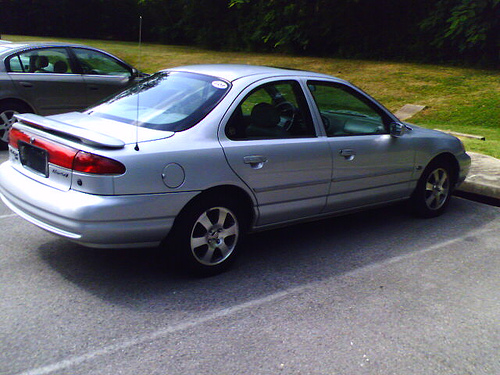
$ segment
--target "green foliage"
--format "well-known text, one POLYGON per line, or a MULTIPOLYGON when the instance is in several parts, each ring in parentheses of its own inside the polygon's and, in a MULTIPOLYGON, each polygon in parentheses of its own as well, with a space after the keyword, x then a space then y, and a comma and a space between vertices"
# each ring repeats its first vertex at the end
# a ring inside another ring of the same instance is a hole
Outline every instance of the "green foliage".
POLYGON ((96 38, 123 40, 137 40, 140 14, 143 18, 142 40, 162 43, 195 45, 221 50, 241 50, 326 55, 355 58, 409 59, 424 61, 452 61, 478 63, 500 64, 500 0, 247 0, 2 0, 2 13, 9 16, 3 18, 0 33, 48 36, 96 38))
POLYGON ((421 24, 423 31, 429 33, 431 38, 431 44, 439 48, 441 54, 449 56, 488 60, 493 61, 500 59, 500 0, 438 0, 430 14, 421 24))
POLYGON ((229 7, 238 6, 236 7, 243 5, 241 4, 246 4, 250 2, 250 0, 229 0, 229 7))

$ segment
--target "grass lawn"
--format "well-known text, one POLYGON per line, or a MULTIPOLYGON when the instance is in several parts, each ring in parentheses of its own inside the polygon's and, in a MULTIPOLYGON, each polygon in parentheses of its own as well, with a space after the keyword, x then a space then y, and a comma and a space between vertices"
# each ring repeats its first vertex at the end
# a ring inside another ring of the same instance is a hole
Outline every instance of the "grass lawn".
POLYGON ((218 52, 191 47, 153 44, 143 44, 141 48, 141 59, 139 63, 139 49, 137 43, 112 41, 63 39, 3 35, 3 39, 14 41, 37 40, 54 40, 80 43, 103 49, 116 55, 145 72, 151 73, 161 69, 187 64, 210 63, 240 63, 289 67, 326 73, 350 81, 370 94, 392 111, 396 111, 405 104, 418 104, 428 106, 425 110, 409 120, 414 123, 426 127, 484 136, 487 141, 482 141, 465 138, 463 140, 468 150, 482 153, 500 158, 500 70, 484 70, 438 65, 380 61, 354 60, 314 57, 301 57, 285 55, 230 52, 218 52))

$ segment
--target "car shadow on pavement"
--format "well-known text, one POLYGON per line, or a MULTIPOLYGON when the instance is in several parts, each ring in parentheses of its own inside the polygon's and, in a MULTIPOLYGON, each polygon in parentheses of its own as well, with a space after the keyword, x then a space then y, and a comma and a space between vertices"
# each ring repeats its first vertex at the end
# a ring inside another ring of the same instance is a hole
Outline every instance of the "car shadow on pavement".
POLYGON ((76 286, 105 301, 132 309, 152 311, 179 310, 196 311, 227 307, 350 272, 363 267, 417 252, 431 246, 461 237, 489 223, 499 213, 491 211, 487 213, 477 204, 456 197, 446 214, 434 219, 418 219, 408 214, 404 205, 396 205, 345 216, 316 221, 249 235, 244 243, 241 256, 229 271, 209 278, 195 278, 160 262, 157 249, 90 249, 59 239, 45 243, 39 247, 39 256, 46 265, 76 286))

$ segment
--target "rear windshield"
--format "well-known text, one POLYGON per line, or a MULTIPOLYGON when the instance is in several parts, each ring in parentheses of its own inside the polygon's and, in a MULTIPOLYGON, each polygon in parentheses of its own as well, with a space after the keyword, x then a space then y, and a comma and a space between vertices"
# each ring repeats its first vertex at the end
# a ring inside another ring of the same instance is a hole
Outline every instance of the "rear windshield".
POLYGON ((197 74, 181 72, 159 72, 149 77, 101 104, 91 108, 86 112, 90 115, 106 118, 142 127, 168 131, 180 131, 185 130, 195 125, 211 111, 222 99, 230 87, 229 83, 213 77, 197 74))
POLYGON ((11 48, 9 47, 2 47, 1 43, 0 46, 0 53, 2 53, 6 51, 11 50, 11 48))

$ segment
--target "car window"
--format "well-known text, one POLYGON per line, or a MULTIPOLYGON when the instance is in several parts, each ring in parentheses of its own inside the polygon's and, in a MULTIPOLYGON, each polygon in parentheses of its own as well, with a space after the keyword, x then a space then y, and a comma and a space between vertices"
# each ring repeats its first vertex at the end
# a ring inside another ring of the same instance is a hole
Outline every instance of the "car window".
POLYGON ((82 48, 72 48, 80 64, 84 74, 101 75, 117 75, 130 76, 131 74, 130 68, 126 66, 117 60, 109 56, 98 51, 82 48))
POLYGON ((281 81, 263 85, 254 90, 242 100, 232 115, 226 126, 225 132, 228 138, 234 140, 265 139, 274 139, 300 137, 312 137, 316 135, 310 114, 301 88, 297 81, 281 81))
POLYGON ((7 67, 10 72, 23 73, 57 73, 61 74, 68 73, 72 73, 71 67, 68 54, 66 48, 45 48, 43 49, 37 49, 19 53, 8 58, 7 61, 7 67))
POLYGON ((159 72, 145 79, 110 99, 88 110, 88 114, 142 127, 168 131, 183 131, 195 125, 204 117, 211 112, 229 90, 231 86, 229 83, 214 77, 199 74, 179 72, 159 72))
POLYGON ((368 103, 367 99, 362 97, 353 90, 344 85, 340 84, 321 82, 309 82, 308 86, 320 112, 324 127, 328 136, 341 136, 360 135, 381 134, 386 133, 383 119, 380 113, 368 103))

